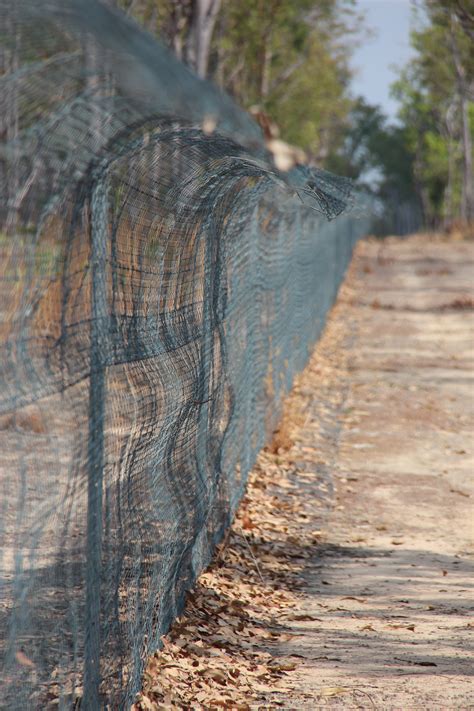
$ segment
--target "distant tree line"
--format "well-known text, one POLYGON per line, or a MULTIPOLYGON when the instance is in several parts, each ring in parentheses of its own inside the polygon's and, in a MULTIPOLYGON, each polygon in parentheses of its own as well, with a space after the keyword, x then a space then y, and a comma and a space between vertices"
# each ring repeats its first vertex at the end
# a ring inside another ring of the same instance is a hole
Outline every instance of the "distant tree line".
POLYGON ((354 0, 119 0, 120 6, 130 13, 150 31, 160 35, 175 52, 202 77, 210 78, 233 96, 245 108, 258 107, 277 124, 285 140, 301 147, 317 162, 322 164, 341 146, 347 129, 351 103, 349 88, 351 76, 350 57, 361 26, 361 18, 356 11, 354 0))
MULTIPOLYGON (((399 77, 392 90, 401 105, 397 123, 389 123, 382 110, 351 94, 352 52, 368 36, 363 17, 358 11, 355 0, 102 0, 123 9, 150 32, 160 36, 176 54, 201 76, 213 80, 246 108, 259 114, 271 134, 276 124, 283 140, 304 150, 309 160, 320 166, 355 178, 371 192, 388 219, 386 228, 408 233, 422 223, 429 227, 445 227, 457 220, 474 221, 473 153, 474 121, 474 0, 415 0, 414 27, 410 37, 414 55, 407 66, 399 68, 399 77)), ((17 97, 13 91, 5 100, 6 111, 0 124, 0 133, 8 138, 16 129, 17 97)), ((12 43, 0 56, 0 73, 16 66, 16 43, 12 43)))
POLYGON ((285 141, 302 147, 314 163, 358 178, 387 208, 397 211, 399 231, 410 231, 419 221, 430 227, 446 226, 457 219, 474 220, 473 155, 474 101, 474 0, 417 0, 411 42, 415 55, 406 68, 400 68, 399 78, 391 90, 401 104, 397 123, 389 124, 381 109, 351 95, 351 57, 356 43, 364 40, 363 18, 357 11, 354 0, 119 0, 118 4, 153 32, 161 35, 175 53, 203 77, 211 78, 246 108, 257 106, 277 124, 285 141))

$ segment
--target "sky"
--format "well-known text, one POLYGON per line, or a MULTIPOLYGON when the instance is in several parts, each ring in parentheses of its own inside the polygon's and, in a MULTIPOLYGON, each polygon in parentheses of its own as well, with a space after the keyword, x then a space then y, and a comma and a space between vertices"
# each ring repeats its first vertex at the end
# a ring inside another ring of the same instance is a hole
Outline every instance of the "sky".
POLYGON ((352 63, 357 72, 352 85, 354 94, 364 96, 369 103, 379 104, 390 119, 395 119, 397 110, 397 102, 390 97, 389 91, 390 85, 397 77, 392 65, 402 66, 410 59, 411 53, 409 45, 409 39, 411 8, 411 0, 356 0, 357 7, 364 12, 366 17, 365 24, 373 29, 373 36, 363 42, 361 47, 356 50, 352 63))

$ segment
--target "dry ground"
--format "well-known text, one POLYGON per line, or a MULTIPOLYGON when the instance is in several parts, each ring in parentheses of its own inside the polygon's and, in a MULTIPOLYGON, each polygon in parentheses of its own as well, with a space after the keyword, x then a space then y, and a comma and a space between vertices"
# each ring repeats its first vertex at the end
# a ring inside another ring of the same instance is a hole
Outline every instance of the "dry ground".
POLYGON ((185 611, 165 641, 164 650, 151 659, 135 708, 232 709, 428 709, 474 709, 474 617, 468 617, 473 603, 474 482, 473 291, 474 244, 416 236, 407 240, 365 241, 360 246, 325 333, 304 373, 299 377, 272 446, 261 455, 234 526, 210 569, 201 577, 185 611))

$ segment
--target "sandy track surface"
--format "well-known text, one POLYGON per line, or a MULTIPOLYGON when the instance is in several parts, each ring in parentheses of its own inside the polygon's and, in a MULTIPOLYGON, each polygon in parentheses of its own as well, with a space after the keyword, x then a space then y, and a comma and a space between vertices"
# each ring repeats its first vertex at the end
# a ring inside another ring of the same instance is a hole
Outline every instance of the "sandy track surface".
POLYGON ((164 650, 151 658, 135 709, 317 709, 321 708, 401 710, 474 709, 473 596, 474 492, 474 324, 473 313, 474 247, 473 243, 417 238, 361 242, 326 329, 305 371, 298 377, 271 447, 261 455, 233 526, 213 565, 201 576, 183 614, 165 640, 164 650))
POLYGON ((288 626, 294 635, 284 654, 302 656, 290 682, 296 691, 287 708, 313 708, 319 704, 343 708, 420 709, 474 708, 474 616, 468 617, 473 608, 474 476, 473 442, 474 406, 474 322, 472 313, 474 245, 411 239, 361 243, 334 318, 346 325, 350 343, 340 377, 349 386, 341 417, 334 474, 336 490, 335 505, 327 526, 325 540, 305 569, 306 587, 300 605, 315 619, 288 626))

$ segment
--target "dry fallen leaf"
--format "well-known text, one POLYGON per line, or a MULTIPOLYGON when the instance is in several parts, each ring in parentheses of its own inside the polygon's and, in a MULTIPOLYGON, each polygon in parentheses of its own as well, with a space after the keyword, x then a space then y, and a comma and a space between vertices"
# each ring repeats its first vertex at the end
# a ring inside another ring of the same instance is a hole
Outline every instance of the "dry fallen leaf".
POLYGON ((346 596, 340 599, 345 600, 352 600, 356 601, 360 603, 367 603, 367 600, 365 599, 353 596, 346 596))
POLYGON ((350 692, 352 690, 348 687, 342 687, 337 686, 333 687, 325 687, 321 689, 320 695, 324 697, 332 697, 350 692))
POLYGON ((296 667, 296 663, 290 662, 283 662, 279 663, 272 663, 270 666, 271 670, 276 671, 292 671, 297 668, 296 667))
POLYGON ((242 518, 242 527, 246 530, 251 530, 255 528, 255 525, 248 515, 249 514, 245 514, 242 518))
POLYGON ((457 489, 451 488, 450 491, 451 493, 455 493, 464 497, 470 498, 470 494, 468 493, 457 489))
POLYGON ((35 666, 34 662, 23 652, 19 650, 15 653, 15 657, 18 663, 22 665, 27 667, 34 668, 35 666))
POLYGON ((323 620, 322 619, 308 613, 293 613, 288 615, 287 614, 287 619, 291 621, 316 621, 323 622, 323 620))
POLYGON ((387 628, 394 629, 403 629, 411 631, 415 631, 415 625, 413 624, 398 624, 395 623, 387 625, 387 628))

